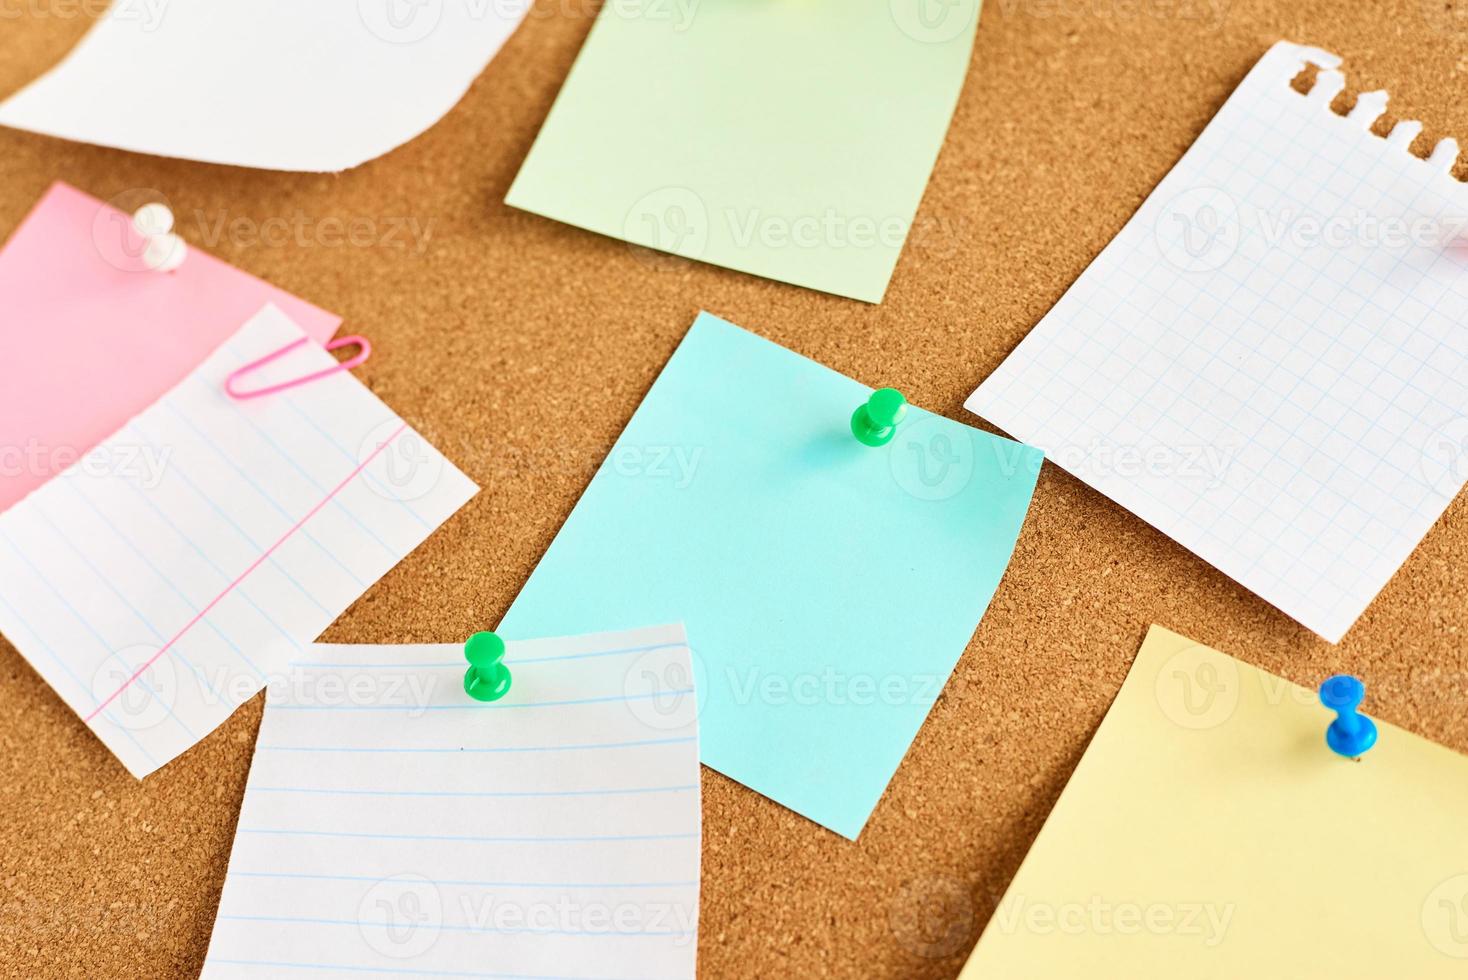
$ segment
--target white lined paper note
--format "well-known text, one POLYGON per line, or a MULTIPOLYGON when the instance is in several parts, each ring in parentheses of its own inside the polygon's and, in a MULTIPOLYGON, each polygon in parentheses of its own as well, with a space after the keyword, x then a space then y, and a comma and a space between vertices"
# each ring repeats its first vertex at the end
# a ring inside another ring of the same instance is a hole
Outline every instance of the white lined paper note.
POLYGON ((1386 92, 1363 93, 1347 119, 1332 113, 1329 103, 1345 84, 1334 55, 1280 41, 1254 68, 1174 169, 1056 306, 966 403, 968 409, 1045 451, 1046 456, 1169 535, 1331 642, 1339 640, 1414 549, 1468 479, 1468 187, 1449 176, 1458 144, 1444 139, 1426 162, 1407 151, 1421 124, 1403 120, 1385 140, 1368 131, 1387 104, 1386 92), (1309 96, 1290 87, 1307 62, 1323 67, 1309 96))
MULTIPOLYGON (((473 495, 476 487, 350 374, 343 373, 275 395, 239 402, 222 388, 228 373, 304 335, 276 308, 268 306, 174 389, 75 464, 0 515, 0 630, 136 777, 151 773, 212 731, 373 584, 473 495)), ((276 379, 322 369, 336 363, 320 346, 309 344, 271 367, 276 379)))
POLYGON ((701 831, 696 699, 683 627, 668 626, 607 634, 508 643, 513 685, 503 700, 482 705, 463 694, 463 645, 316 646, 268 696, 204 977, 369 973, 462 977, 692 978, 695 967, 701 831))

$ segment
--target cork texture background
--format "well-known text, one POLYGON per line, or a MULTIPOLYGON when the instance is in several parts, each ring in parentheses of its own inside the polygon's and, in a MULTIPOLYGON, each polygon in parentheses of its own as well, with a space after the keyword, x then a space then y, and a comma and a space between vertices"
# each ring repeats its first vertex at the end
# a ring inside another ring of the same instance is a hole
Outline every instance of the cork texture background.
MULTIPOLYGON (((978 425, 960 406, 1115 234, 1271 42, 1283 37, 1344 55, 1349 91, 1388 88, 1394 115, 1423 120, 1422 155, 1439 135, 1468 136, 1468 4, 1457 0, 988 0, 963 97, 885 303, 874 307, 676 259, 655 261, 623 244, 506 208, 501 201, 597 12, 594 0, 542 0, 457 108, 420 139, 362 168, 332 177, 257 172, 146 157, 0 130, 0 235, 8 235, 52 181, 61 178, 103 199, 150 187, 170 200, 185 238, 334 312, 377 345, 359 376, 483 487, 482 493, 332 625, 324 639, 340 642, 454 641, 499 619, 698 310, 705 308, 871 385, 896 385, 920 405, 978 425), (259 229, 275 217, 301 232, 267 241, 259 229), (352 242, 322 232, 333 219, 357 224, 352 242)), ((859 842, 852 844, 706 769, 700 960, 702 976, 942 978, 955 976, 1119 687, 1149 623, 1157 622, 1308 686, 1339 669, 1363 675, 1375 715, 1467 751, 1468 500, 1459 498, 1340 646, 1330 646, 1058 468, 1047 466, 1004 584, 859 842)), ((257 697, 203 743, 145 782, 135 782, 5 641, 0 643, 0 973, 8 977, 149 978, 196 975, 205 954, 264 698, 257 697)), ((81 0, 0 0, 0 94, 7 94, 57 61, 89 25, 81 0)))

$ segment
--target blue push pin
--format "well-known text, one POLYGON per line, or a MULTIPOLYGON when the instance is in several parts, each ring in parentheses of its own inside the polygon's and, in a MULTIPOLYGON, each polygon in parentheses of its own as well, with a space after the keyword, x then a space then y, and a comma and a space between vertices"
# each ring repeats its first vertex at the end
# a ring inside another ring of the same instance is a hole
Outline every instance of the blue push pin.
POLYGON ((1371 719, 1358 713, 1357 709, 1365 697, 1364 683, 1351 675, 1335 675, 1326 680, 1320 687, 1320 698, 1325 707, 1337 713, 1337 717, 1326 730, 1326 741, 1329 748, 1339 755, 1356 760, 1372 747, 1377 739, 1377 727, 1371 719))

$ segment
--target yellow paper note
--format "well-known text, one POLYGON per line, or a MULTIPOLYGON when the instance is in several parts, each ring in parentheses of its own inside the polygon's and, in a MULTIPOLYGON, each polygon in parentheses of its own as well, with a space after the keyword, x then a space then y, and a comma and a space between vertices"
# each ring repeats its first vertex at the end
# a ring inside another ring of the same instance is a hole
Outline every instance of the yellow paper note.
POLYGON ((1379 743, 1358 762, 1336 756, 1325 746, 1324 733, 1333 716, 1310 691, 1154 625, 1120 693, 963 970, 962 980, 1168 980, 1458 978, 1468 977, 1468 758, 1379 721, 1379 743))

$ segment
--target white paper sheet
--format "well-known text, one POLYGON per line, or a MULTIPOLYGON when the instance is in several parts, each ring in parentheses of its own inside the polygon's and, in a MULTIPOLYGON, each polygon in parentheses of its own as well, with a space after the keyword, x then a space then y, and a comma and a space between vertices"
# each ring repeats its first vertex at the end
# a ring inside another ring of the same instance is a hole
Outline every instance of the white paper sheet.
MULTIPOLYGON (((350 605, 474 494, 477 488, 348 372, 273 395, 240 402, 225 394, 223 383, 230 372, 305 335, 279 310, 268 306, 173 390, 61 474, 0 515, 0 630, 135 776, 141 777, 165 764, 213 730, 350 605)), ((331 355, 312 342, 271 366, 273 371, 241 379, 246 389, 335 365, 331 355)))
POLYGON ((241 4, 208 0, 116 0, 108 12, 60 65, 0 105, 0 125, 97 145, 199 161, 270 169, 320 172, 345 170, 388 152, 427 130, 453 107, 523 19, 531 0, 448 2, 439 0, 254 0, 241 4))
POLYGON ((1400 121, 1386 140, 1367 130, 1386 105, 1386 93, 1364 93, 1347 119, 1328 108, 1345 83, 1333 54, 1280 42, 1258 63, 1180 162, 1058 304, 967 402, 966 407, 1024 441, 1324 637, 1337 642, 1409 555, 1468 478, 1468 326, 1468 187, 1448 175, 1458 146, 1445 139, 1426 162, 1407 152, 1420 123, 1400 121), (1289 85, 1308 61, 1324 67, 1308 97, 1289 85))
POLYGON ((504 700, 483 705, 464 695, 462 645, 315 646, 287 683, 271 686, 204 974, 205 978, 360 974, 467 977, 670 978, 694 977, 700 863, 700 797, 696 701, 688 646, 681 625, 578 637, 510 642, 505 656, 514 680, 504 700))

